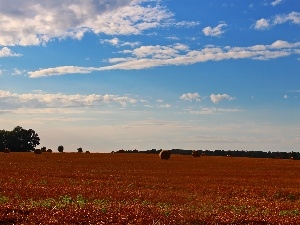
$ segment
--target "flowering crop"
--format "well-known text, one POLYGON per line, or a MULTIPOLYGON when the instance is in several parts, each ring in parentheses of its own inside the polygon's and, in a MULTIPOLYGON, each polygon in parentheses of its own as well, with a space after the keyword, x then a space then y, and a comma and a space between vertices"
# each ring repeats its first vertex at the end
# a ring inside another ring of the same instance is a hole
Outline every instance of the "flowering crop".
POLYGON ((190 156, 172 155, 170 160, 160 160, 158 155, 148 154, 113 154, 45 153, 38 155, 31 153, 11 153, 9 154, 0 154, 1 173, 0 178, 0 224, 155 224, 159 225, 164 224, 298 224, 300 217, 300 161, 288 160, 223 157, 206 157, 194 158, 190 156))

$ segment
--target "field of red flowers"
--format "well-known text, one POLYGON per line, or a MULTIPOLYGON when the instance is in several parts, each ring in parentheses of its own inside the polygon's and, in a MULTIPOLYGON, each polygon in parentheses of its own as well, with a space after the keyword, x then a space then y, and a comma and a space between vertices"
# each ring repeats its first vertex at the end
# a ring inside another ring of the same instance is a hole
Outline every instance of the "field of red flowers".
POLYGON ((299 224, 300 218, 300 161, 293 160, 222 157, 207 157, 194 158, 190 156, 172 155, 170 160, 160 160, 158 155, 148 154, 126 154, 45 153, 38 155, 31 153, 1 153, 0 158, 1 173, 0 178, 0 224, 154 224, 158 225, 165 224, 299 224))

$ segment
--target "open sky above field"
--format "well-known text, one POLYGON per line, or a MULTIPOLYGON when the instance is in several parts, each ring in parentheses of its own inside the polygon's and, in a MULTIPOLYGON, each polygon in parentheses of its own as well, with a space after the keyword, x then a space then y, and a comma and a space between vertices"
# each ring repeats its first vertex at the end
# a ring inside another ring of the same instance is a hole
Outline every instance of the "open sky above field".
POLYGON ((169 149, 173 148, 196 149, 227 149, 275 151, 300 151, 300 9, 299 0, 266 0, 260 1, 210 0, 45 0, 0 0, 0 129, 11 130, 17 125, 27 129, 32 128, 39 134, 42 146, 56 150, 58 145, 63 145, 66 151, 75 151, 79 147, 94 152, 107 152, 120 149, 169 149))

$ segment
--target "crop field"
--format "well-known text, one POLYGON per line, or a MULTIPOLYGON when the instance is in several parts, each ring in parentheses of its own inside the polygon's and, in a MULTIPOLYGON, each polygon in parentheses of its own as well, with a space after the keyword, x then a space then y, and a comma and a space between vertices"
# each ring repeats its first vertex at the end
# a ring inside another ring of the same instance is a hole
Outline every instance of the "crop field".
POLYGON ((272 159, 262 159, 206 156, 198 158, 180 155, 172 155, 169 160, 162 160, 156 155, 127 153, 123 154, 97 153, 45 153, 38 155, 31 153, 1 153, 0 158, 1 173, 0 178, 0 224, 154 224, 259 224, 299 224, 300 218, 300 161, 294 160, 272 159))

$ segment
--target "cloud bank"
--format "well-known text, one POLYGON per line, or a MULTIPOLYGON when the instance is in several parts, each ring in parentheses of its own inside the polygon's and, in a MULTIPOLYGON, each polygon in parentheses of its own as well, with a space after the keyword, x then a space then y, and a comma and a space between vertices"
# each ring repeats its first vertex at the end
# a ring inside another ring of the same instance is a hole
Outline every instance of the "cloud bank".
POLYGON ((96 34, 104 33, 110 35, 118 35, 139 34, 147 29, 156 28, 173 22, 173 14, 168 11, 157 2, 149 1, 144 5, 142 0, 46 0, 42 1, 38 0, 27 0, 29 1, 17 0, 12 1, 6 0, 0 1, 0 28, 1 32, 0 41, 0 46, 13 46, 17 45, 24 46, 45 44, 54 38, 63 39, 68 38, 81 39, 86 32, 92 32, 96 34))

